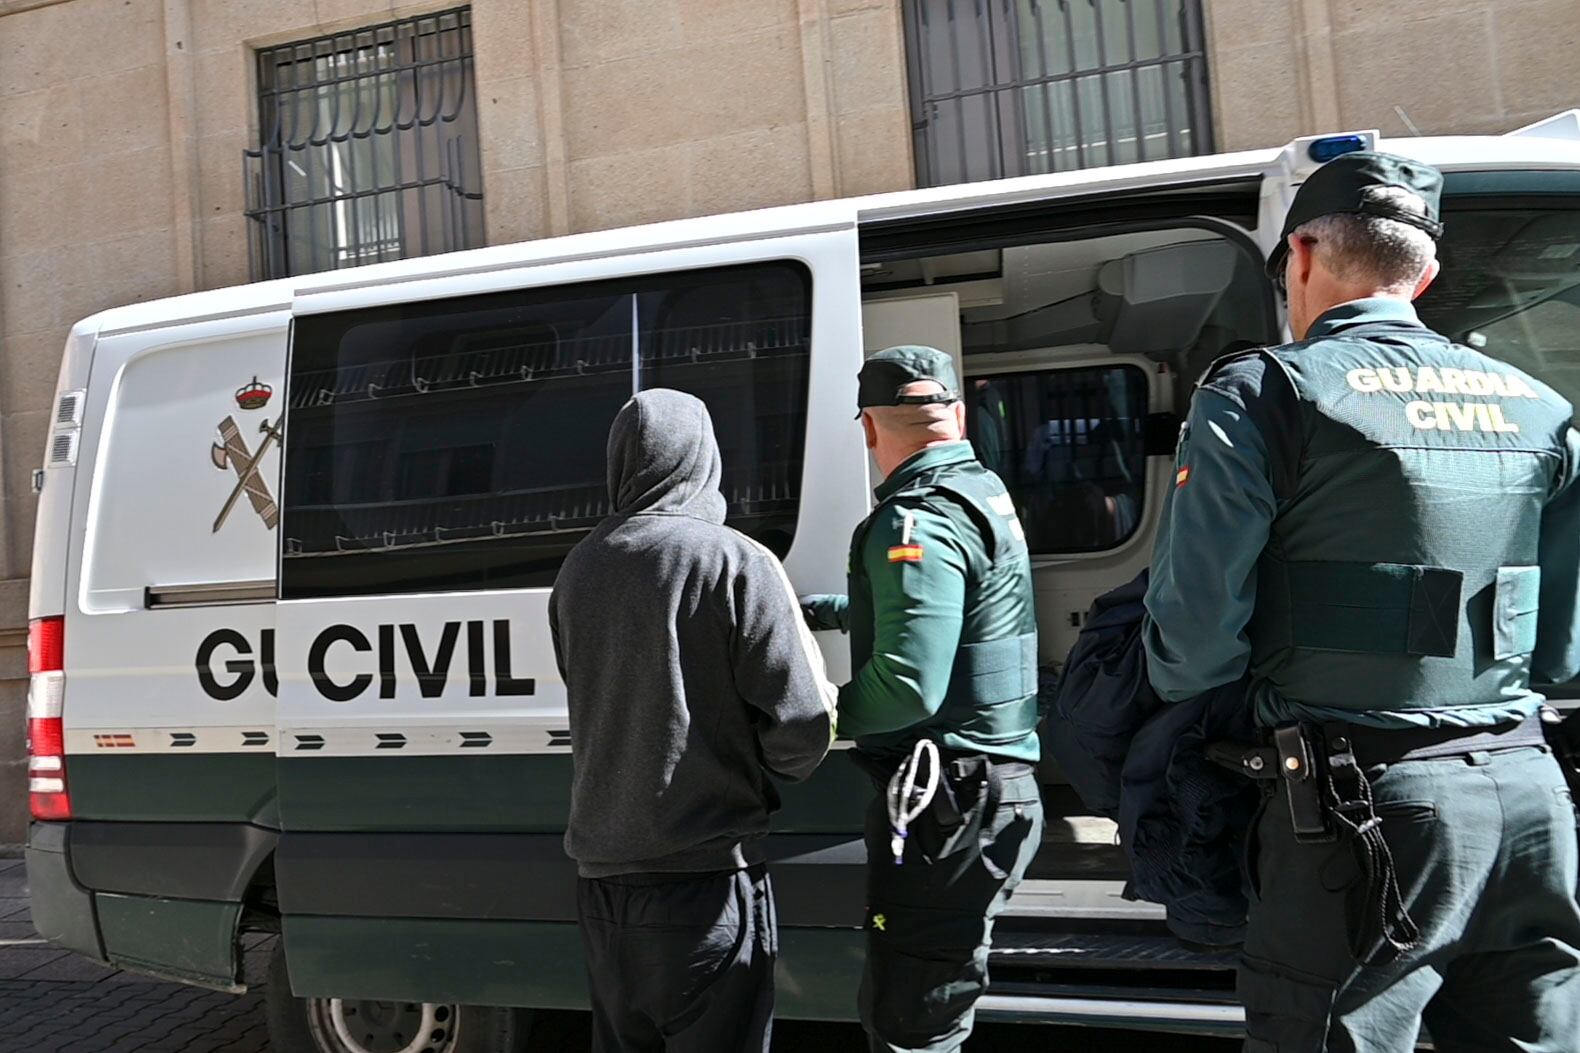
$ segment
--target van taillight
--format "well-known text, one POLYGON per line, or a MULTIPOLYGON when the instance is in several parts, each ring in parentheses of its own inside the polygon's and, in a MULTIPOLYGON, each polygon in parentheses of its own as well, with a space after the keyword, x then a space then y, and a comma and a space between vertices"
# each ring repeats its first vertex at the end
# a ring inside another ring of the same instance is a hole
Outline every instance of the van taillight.
POLYGON ((30 806, 33 819, 64 821, 72 816, 66 782, 64 738, 62 715, 64 688, 63 617, 31 620, 29 627, 29 654, 28 733, 30 806))
POLYGON ((30 675, 45 672, 59 672, 64 670, 63 651, 63 617, 51 617, 32 620, 29 625, 28 651, 30 675))

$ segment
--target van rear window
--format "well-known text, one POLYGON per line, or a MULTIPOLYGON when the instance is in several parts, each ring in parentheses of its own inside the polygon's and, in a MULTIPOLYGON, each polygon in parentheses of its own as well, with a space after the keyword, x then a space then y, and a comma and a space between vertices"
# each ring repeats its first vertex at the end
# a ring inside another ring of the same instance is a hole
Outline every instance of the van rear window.
POLYGON ((1107 550, 1125 542, 1139 526, 1145 494, 1147 376, 1134 366, 1053 369, 973 377, 967 387, 968 435, 982 463, 1000 475, 1014 500, 1033 554, 1072 554, 1107 550))
POLYGON ((658 386, 686 391, 708 403, 721 449, 730 523, 783 555, 793 539, 799 504, 808 397, 811 274, 798 263, 778 262, 341 312, 297 319, 291 358, 282 515, 281 595, 289 598, 549 586, 566 552, 609 511, 604 468, 607 431, 618 409, 637 391, 658 386))

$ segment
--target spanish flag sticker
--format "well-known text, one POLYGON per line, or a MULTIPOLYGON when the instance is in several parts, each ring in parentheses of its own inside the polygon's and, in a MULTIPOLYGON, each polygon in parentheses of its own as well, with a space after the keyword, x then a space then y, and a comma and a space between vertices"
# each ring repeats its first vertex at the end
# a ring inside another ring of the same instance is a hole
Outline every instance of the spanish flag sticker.
POLYGON ((888 559, 889 563, 912 562, 920 562, 923 557, 923 549, 921 545, 915 544, 905 544, 888 548, 888 559))
POLYGON ((1187 482, 1190 476, 1190 466, 1182 466, 1177 470, 1176 477, 1176 488, 1183 487, 1187 482))

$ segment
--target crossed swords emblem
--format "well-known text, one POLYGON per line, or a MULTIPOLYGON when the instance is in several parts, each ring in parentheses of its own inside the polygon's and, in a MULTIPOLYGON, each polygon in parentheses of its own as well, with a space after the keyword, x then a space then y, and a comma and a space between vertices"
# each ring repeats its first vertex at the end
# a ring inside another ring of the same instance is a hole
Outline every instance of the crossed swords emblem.
POLYGON ((259 430, 263 437, 256 451, 250 451, 233 417, 227 416, 219 425, 220 442, 213 444, 210 457, 217 469, 234 469, 237 481, 213 524, 213 532, 219 531, 244 492, 267 529, 275 529, 279 519, 278 507, 262 474, 262 461, 271 448, 281 440, 280 419, 271 424, 266 420, 260 423, 259 430))

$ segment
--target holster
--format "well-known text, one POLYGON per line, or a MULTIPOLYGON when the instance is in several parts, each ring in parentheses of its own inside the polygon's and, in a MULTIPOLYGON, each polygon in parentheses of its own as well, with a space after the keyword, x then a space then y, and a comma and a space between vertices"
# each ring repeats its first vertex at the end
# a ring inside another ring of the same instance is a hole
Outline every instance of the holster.
POLYGON ((1326 793, 1329 777, 1326 752, 1314 748, 1303 727, 1291 724, 1276 728, 1273 732, 1279 775, 1283 779, 1293 832, 1297 842, 1310 844, 1333 843, 1338 836, 1330 815, 1330 793, 1326 793))
POLYGON ((1281 781, 1297 844, 1343 844, 1354 853, 1359 878, 1346 890, 1347 933, 1352 954, 1363 965, 1381 964, 1416 945, 1420 933, 1404 905, 1392 856, 1373 806, 1370 786, 1354 755, 1347 730, 1340 724, 1320 728, 1290 723, 1272 730, 1270 747, 1217 742, 1208 748, 1209 759, 1258 779, 1281 781))
MULTIPOLYGON (((1270 746, 1227 741, 1210 743, 1206 749, 1206 756, 1215 763, 1253 779, 1270 783, 1281 780, 1286 790, 1285 797, 1296 839, 1299 843, 1332 843, 1338 837, 1328 816, 1329 796, 1326 792, 1325 752, 1314 749, 1300 725, 1288 725, 1272 731, 1270 746)), ((1269 784, 1266 793, 1273 794, 1273 787, 1269 784)))

